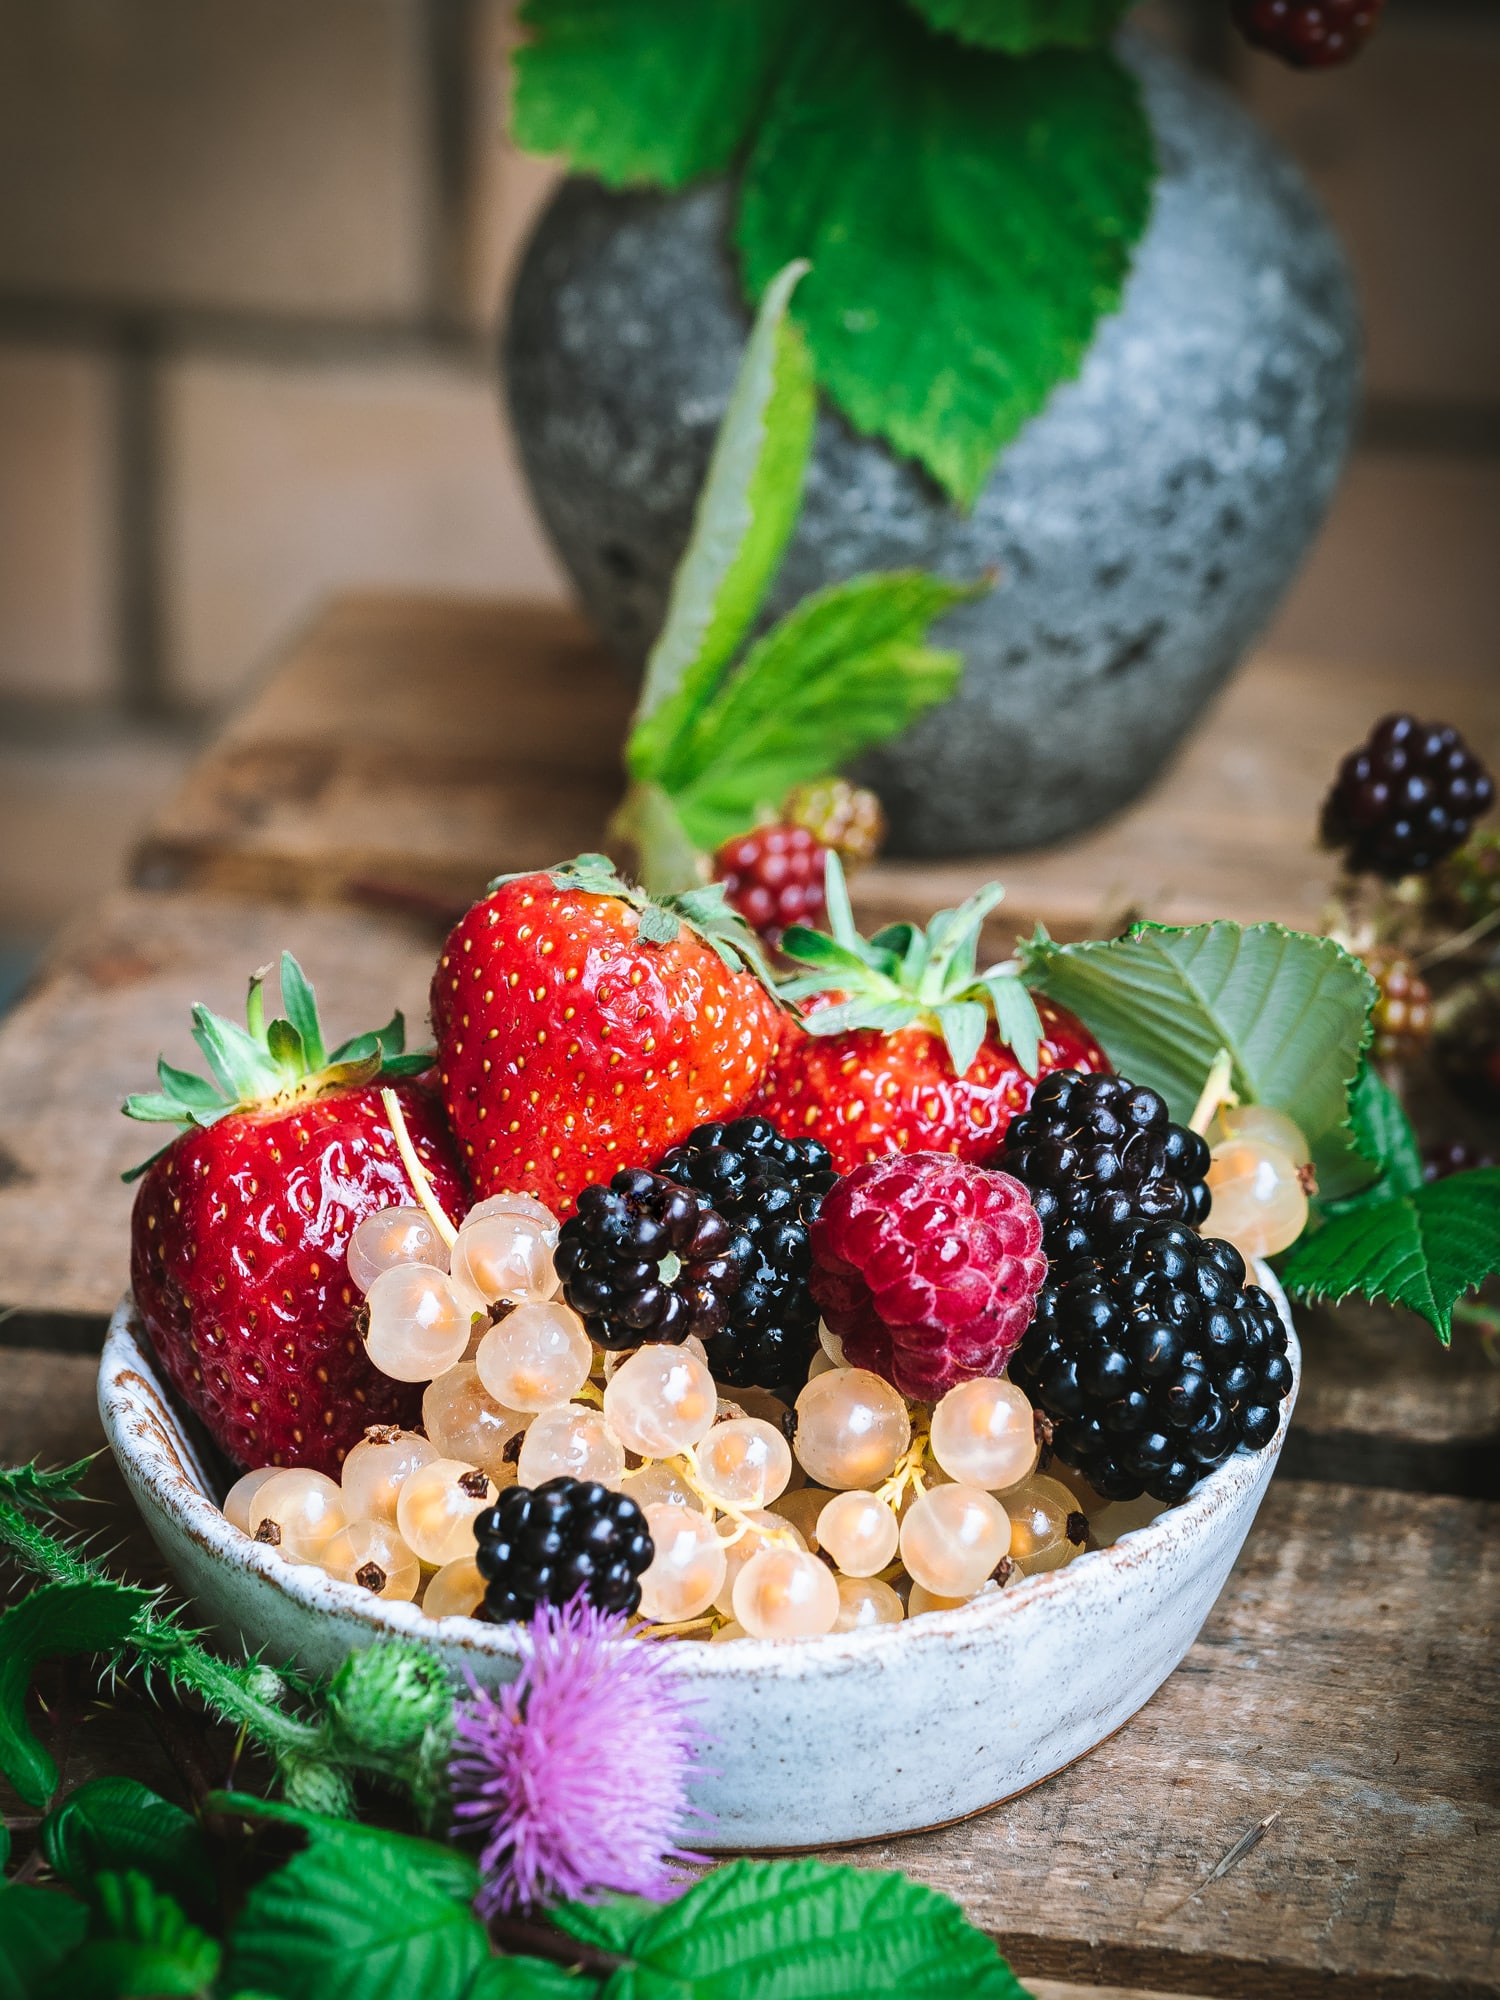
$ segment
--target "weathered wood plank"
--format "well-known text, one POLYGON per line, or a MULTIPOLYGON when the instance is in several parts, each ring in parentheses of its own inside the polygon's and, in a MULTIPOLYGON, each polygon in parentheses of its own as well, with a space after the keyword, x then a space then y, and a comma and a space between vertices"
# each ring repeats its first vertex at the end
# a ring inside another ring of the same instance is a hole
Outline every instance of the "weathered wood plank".
MULTIPOLYGON (((618 755, 632 698, 625 680, 574 616, 548 607, 401 596, 363 596, 337 601, 314 623, 163 814, 137 855, 137 879, 150 885, 338 898, 382 889, 462 906, 500 869, 535 865, 599 843, 619 788, 618 755)), ((858 878, 855 897, 871 920, 926 914, 997 874, 1007 882, 1006 923, 1022 931, 1041 919, 1059 934, 1087 935, 1115 926, 1130 909, 1175 922, 1225 916, 1316 924, 1331 874, 1313 840, 1317 808, 1338 758, 1379 713, 1413 698, 1408 674, 1260 655, 1240 674, 1152 795, 1100 831, 1041 855, 984 856, 960 862, 884 862, 858 878)), ((1492 752, 1500 751, 1500 718, 1479 679, 1431 677, 1420 691, 1424 710, 1449 716, 1492 752)))
POLYGON ((847 1852, 854 1863, 898 1866, 952 1893, 998 1939, 1020 1973, 1212 1994, 1300 1996, 1492 1993, 1500 1989, 1500 1813, 1493 1762, 1500 1705, 1495 1643, 1500 1604, 1500 1510, 1468 1502, 1277 1481, 1218 1606, 1184 1665, 1134 1721, 1085 1761, 994 1815, 938 1833, 847 1852), (1238 1838, 1273 1811, 1281 1815, 1258 1846, 1220 1881, 1199 1887, 1238 1838))

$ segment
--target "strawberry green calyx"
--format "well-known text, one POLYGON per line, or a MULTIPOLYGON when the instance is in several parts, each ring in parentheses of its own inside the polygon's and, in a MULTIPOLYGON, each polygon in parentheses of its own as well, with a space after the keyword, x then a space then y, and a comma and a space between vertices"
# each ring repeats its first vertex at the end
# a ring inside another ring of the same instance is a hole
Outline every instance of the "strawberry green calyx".
POLYGON ((528 874, 541 874, 557 889, 614 897, 638 912, 638 936, 644 943, 662 945, 675 942, 684 924, 733 972, 750 972, 779 1000, 786 999, 785 987, 778 987, 758 936, 728 904, 722 884, 706 884, 655 897, 623 879, 607 855, 586 853, 549 869, 513 872, 494 878, 487 886, 487 893, 528 874))
POLYGON ((939 911, 925 931, 907 922, 888 926, 866 941, 856 929, 843 872, 835 852, 826 861, 826 895, 832 936, 795 926, 785 931, 780 948, 786 957, 813 969, 782 983, 779 994, 793 1003, 819 993, 838 992, 840 1000, 804 1016, 802 1025, 810 1036, 831 1036, 862 1028, 889 1033, 919 1023, 943 1037, 956 1077, 964 1077, 981 1049, 991 1024, 1028 1076, 1038 1076, 1042 1026, 1035 1004, 1014 968, 1003 964, 977 971, 978 938, 985 918, 1005 893, 999 883, 988 884, 955 909, 939 911))
MULTIPOLYGON (((250 976, 244 1029, 199 1004, 193 1008, 193 1035, 211 1071, 212 1082, 158 1059, 159 1092, 128 1096, 122 1108, 125 1115, 141 1121, 174 1124, 186 1129, 207 1127, 232 1112, 284 1106, 334 1090, 356 1088, 379 1078, 396 1079, 419 1074, 432 1065, 432 1050, 405 1053, 405 1022, 399 1010, 384 1027, 355 1037, 328 1051, 323 1037, 314 992, 296 959, 288 952, 282 955, 278 973, 285 1018, 265 1019, 264 985, 271 966, 262 967, 250 976)), ((132 1180, 143 1168, 124 1176, 132 1180)))

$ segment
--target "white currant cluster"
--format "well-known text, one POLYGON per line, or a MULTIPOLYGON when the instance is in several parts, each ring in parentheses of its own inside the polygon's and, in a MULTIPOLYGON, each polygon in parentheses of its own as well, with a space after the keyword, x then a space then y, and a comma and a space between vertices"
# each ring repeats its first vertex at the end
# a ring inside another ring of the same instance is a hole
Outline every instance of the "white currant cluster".
POLYGON ((247 1473, 226 1496, 225 1515, 248 1535, 384 1598, 415 1600, 432 1616, 473 1613, 485 1592, 474 1558, 474 1521, 505 1486, 568 1476, 625 1491, 642 1507, 657 1553, 642 1580, 641 1617, 652 1629, 702 1638, 799 1638, 878 1625, 972 1601, 1005 1577, 1059 1567, 1082 1550, 1068 1534, 1080 1500, 1061 1480, 1037 1475, 1037 1432, 1029 1399, 1004 1378, 963 1382, 928 1412, 917 1411, 883 1378, 850 1366, 827 1331, 793 1412, 764 1390, 720 1395, 699 1341, 596 1353, 578 1316, 556 1297, 556 1220, 529 1195, 498 1195, 480 1203, 456 1231, 420 1208, 391 1208, 361 1222, 349 1244, 350 1277, 366 1293, 370 1358, 396 1380, 425 1383, 421 1433, 376 1427, 347 1456, 339 1482, 316 1471, 264 1468, 247 1473))

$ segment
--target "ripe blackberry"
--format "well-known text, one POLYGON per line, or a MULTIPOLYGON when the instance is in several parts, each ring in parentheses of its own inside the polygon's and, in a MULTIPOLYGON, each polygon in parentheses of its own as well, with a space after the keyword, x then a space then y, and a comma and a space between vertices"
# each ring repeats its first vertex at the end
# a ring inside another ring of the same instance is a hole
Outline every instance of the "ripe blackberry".
POLYGON ((724 844, 714 856, 714 878, 723 883, 727 901, 770 946, 777 946, 786 928, 796 924, 816 929, 827 912, 824 881, 827 847, 803 825, 775 824, 763 826, 724 844))
POLYGON ((560 1475, 535 1488, 510 1487, 475 1522, 477 1566, 487 1585, 479 1616, 497 1624, 530 1617, 540 1602, 565 1604, 581 1591, 601 1611, 633 1613, 641 1599, 640 1575, 650 1566, 656 1552, 641 1509, 632 1498, 601 1485, 560 1475))
POLYGON ((1276 55, 1291 66, 1302 68, 1330 67, 1351 60, 1374 31, 1384 0, 1231 0, 1232 18, 1247 43, 1276 55))
POLYGON ((1451 725, 1421 723, 1407 713, 1382 718, 1365 743, 1345 757, 1322 809, 1321 834, 1325 846, 1342 851, 1350 872, 1372 873, 1392 880, 1429 870, 1466 841, 1473 822, 1493 803, 1494 785, 1488 772, 1451 725))
POLYGON ((1144 1491, 1169 1504, 1184 1499, 1203 1475, 1242 1444, 1258 1450, 1274 1436, 1291 1379, 1284 1325, 1269 1295, 1246 1280, 1245 1262, 1230 1243, 1200 1237, 1180 1223, 1138 1219, 1119 1232, 1107 1255, 1074 1257, 1055 1266, 1038 1300, 1036 1316, 1009 1368, 1011 1377, 1054 1422, 1053 1449, 1107 1499, 1133 1499, 1144 1491))
POLYGON ((749 1116, 727 1123, 703 1124, 659 1163, 659 1172, 683 1186, 698 1190, 751 1244, 754 1255, 744 1280, 727 1301, 727 1325, 705 1342, 709 1368, 716 1379, 736 1387, 784 1388, 803 1384, 817 1338, 818 1311, 807 1286, 812 1263, 808 1230, 836 1177, 827 1150, 814 1139, 784 1139, 765 1118, 749 1116))
POLYGON ((567 1303, 583 1318, 592 1341, 610 1350, 634 1348, 648 1341, 678 1343, 695 1334, 706 1343, 725 1329, 730 1298, 748 1272, 755 1256, 749 1237, 714 1210, 706 1195, 656 1173, 632 1167, 616 1174, 607 1187, 594 1184, 580 1192, 575 1212, 561 1227, 554 1259, 567 1303))
POLYGON ((1121 1228, 1138 1218, 1181 1221, 1197 1228, 1207 1216, 1211 1198, 1204 1180, 1210 1164, 1209 1146, 1198 1134, 1171 1121, 1165 1101, 1156 1091, 1118 1076, 1059 1069, 1041 1078, 1027 1112, 1010 1123, 998 1164, 1027 1184, 1043 1227, 1046 1253, 1052 1260, 1105 1249, 1121 1228))

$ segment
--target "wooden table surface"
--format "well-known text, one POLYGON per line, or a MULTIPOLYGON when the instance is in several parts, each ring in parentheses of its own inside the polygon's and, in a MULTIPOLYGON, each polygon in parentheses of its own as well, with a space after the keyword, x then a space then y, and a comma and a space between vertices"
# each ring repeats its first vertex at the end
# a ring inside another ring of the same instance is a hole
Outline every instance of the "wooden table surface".
MULTIPOLYGON (((1419 1323, 1381 1309, 1305 1315, 1306 1382, 1285 1460, 1225 1593, 1186 1662, 1140 1715, 1091 1757, 1013 1804, 965 1825, 851 1853, 852 1861, 899 1866, 955 1894, 1045 2000, 1146 1992, 1386 1998, 1500 1994, 1500 1813, 1495 1781, 1500 1370, 1463 1331, 1445 1355, 1419 1323), (1224 1877, 1206 1880, 1237 1839, 1274 1813, 1265 1837, 1224 1877)), ((202 762, 141 844, 131 883, 70 930, 0 1039, 0 1380, 0 1455, 60 1459, 97 1441, 91 1349, 124 1278, 129 1197, 116 1175, 151 1144, 113 1112, 124 1091, 147 1083, 158 1049, 186 1061, 190 1002, 238 1011, 246 972, 288 945, 304 960, 339 1035, 402 1007, 420 1024, 439 924, 501 868, 540 864, 598 842, 613 799, 628 690, 573 620, 526 606, 365 597, 337 603, 312 627, 202 762)), ((1012 926, 1088 935, 1130 910, 1189 922, 1215 914, 1315 924, 1330 872, 1309 834, 1333 762, 1379 712, 1412 697, 1400 684, 1261 658, 1238 680, 1158 792, 1111 827, 1051 854, 940 864, 882 863, 858 881, 866 916, 921 915, 999 873, 1012 926)), ((1425 683, 1419 701, 1499 751, 1493 705, 1475 682, 1425 683)), ((105 1734, 75 1731, 70 1776, 98 1766, 105 1734)), ((122 1526, 129 1504, 103 1471, 122 1526)))

